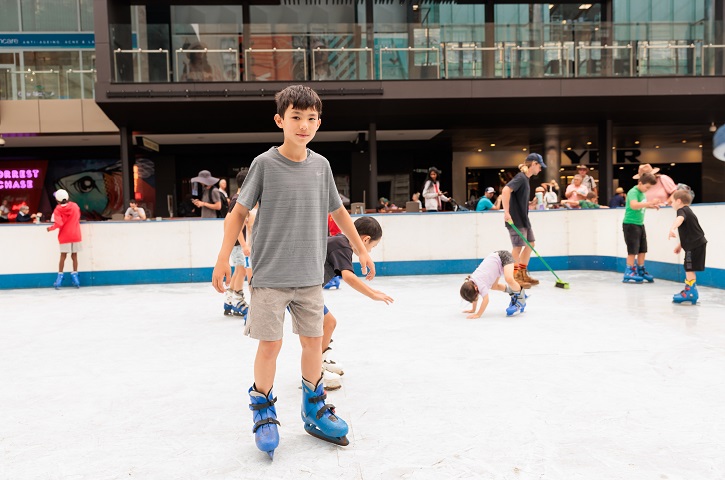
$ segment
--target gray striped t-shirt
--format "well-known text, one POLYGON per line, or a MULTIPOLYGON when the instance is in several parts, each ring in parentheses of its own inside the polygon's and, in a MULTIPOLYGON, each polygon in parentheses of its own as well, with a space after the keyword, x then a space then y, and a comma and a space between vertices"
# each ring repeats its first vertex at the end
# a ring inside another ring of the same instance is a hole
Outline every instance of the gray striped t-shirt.
POLYGON ((306 159, 301 162, 290 161, 274 147, 254 159, 244 182, 237 202, 250 210, 259 201, 259 206, 252 234, 253 287, 279 288, 300 287, 322 285, 328 232, 327 215, 342 206, 329 163, 324 157, 308 149, 306 159))

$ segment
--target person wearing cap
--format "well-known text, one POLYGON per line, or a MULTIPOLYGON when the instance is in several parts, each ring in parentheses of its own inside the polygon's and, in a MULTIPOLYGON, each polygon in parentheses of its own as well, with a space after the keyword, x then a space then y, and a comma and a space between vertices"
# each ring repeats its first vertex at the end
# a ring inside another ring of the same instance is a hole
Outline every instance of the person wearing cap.
POLYGON ((54 196, 58 204, 55 208, 53 214, 53 225, 46 228, 48 232, 59 229, 58 238, 60 250, 60 257, 58 273, 56 280, 53 285, 57 290, 61 286, 64 276, 64 266, 68 253, 71 254, 73 269, 71 275, 73 285, 78 289, 80 285, 78 274, 78 261, 77 254, 81 249, 81 244, 82 238, 80 226, 80 218, 81 214, 79 206, 75 203, 69 200, 69 195, 67 191, 62 188, 55 192, 54 196))
POLYGON ((532 246, 535 246, 535 236, 528 216, 530 197, 530 177, 541 172, 546 166, 541 155, 537 153, 531 153, 526 157, 525 162, 518 167, 520 171, 503 189, 501 193, 505 224, 508 230, 512 244, 512 253, 514 260, 514 278, 524 288, 528 288, 539 283, 539 281, 529 276, 527 269, 532 251, 514 229, 507 223, 511 220, 532 246))
POLYGON ((483 197, 481 197, 477 203, 475 211, 480 211, 493 210, 497 209, 491 199, 493 198, 495 191, 493 187, 487 187, 483 197))
POLYGON ((202 170, 197 177, 192 178, 190 182, 203 184, 203 190, 199 199, 192 200, 192 203, 197 207, 201 208, 201 218, 218 218, 217 211, 220 211, 222 207, 221 195, 218 189, 213 186, 220 180, 212 176, 208 170, 202 170))
POLYGON ((582 184, 587 187, 588 191, 593 192, 598 196, 598 190, 596 182, 593 177, 589 175, 589 169, 585 164, 581 164, 577 166, 577 172, 582 178, 582 184))
POLYGON ((611 208, 620 208, 625 207, 626 203, 626 195, 622 187, 616 188, 614 196, 610 199, 609 206, 611 208))
POLYGON ((638 168, 638 173, 632 177, 637 181, 645 173, 649 173, 654 175, 657 181, 646 193, 646 198, 648 202, 655 202, 661 205, 667 205, 671 204, 672 198, 672 194, 677 190, 677 186, 673 179, 667 175, 659 174, 660 168, 656 167, 653 168, 650 164, 641 164, 638 168))
POLYGON ((450 200, 440 188, 440 184, 438 179, 441 171, 434 166, 428 169, 428 176, 423 189, 423 195, 425 202, 426 211, 430 212, 434 212, 442 210, 442 202, 447 202, 450 200))

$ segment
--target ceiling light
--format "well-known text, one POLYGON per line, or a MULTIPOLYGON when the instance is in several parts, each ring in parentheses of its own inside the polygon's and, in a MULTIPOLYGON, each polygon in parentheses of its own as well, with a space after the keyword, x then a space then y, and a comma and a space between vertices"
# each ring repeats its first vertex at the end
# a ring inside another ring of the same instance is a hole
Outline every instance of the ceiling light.
POLYGON ((674 167, 676 164, 675 163, 671 163, 670 166, 674 167))
POLYGON ((497 145, 495 143, 491 143, 490 145, 491 147, 495 147, 497 145))
POLYGON ((635 145, 639 145, 640 143, 641 142, 637 140, 635 141, 634 142, 635 145))
POLYGON ((684 138, 682 141, 683 144, 686 144, 687 142, 686 138, 685 140, 684 138))
POLYGON ((658 149, 661 147, 659 145, 655 145, 655 148, 658 149))
POLYGON ((564 169, 564 168, 560 168, 560 172, 565 170, 564 169))
POLYGON ((585 143, 588 145, 592 145, 592 143, 593 142, 589 141, 585 143))
POLYGON ((526 151, 527 151, 527 148, 524 148, 521 150, 526 151))
POLYGON ((501 169, 500 172, 505 172, 505 170, 503 169, 501 169))
POLYGON ((553 9, 555 5, 553 4, 549 4, 549 10, 553 9))
POLYGON ((624 167, 620 166, 619 168, 620 170, 624 170, 624 167))
POLYGON ((592 4, 580 4, 579 9, 582 10, 587 10, 591 8, 592 6, 592 4))
MULTIPOLYGON (((711 133, 715 133, 717 131, 717 127, 715 123, 713 122, 712 121, 710 127, 709 125, 709 130, 711 133)), ((30 72, 30 69, 29 70, 30 72)))
POLYGON ((616 146, 615 148, 613 145, 612 150, 616 150, 616 146))
POLYGON ((480 148, 476 150, 479 152, 482 152, 482 149, 480 148))
POLYGON ((595 169, 592 167, 590 167, 589 170, 592 171, 595 169))
POLYGON ((416 4, 412 5, 412 7, 413 11, 417 11, 419 9, 419 5, 416 4))
POLYGON ((566 147, 568 148, 565 150, 570 151, 572 150, 572 147, 566 147))
POLYGON ((697 147, 702 148, 703 148, 703 145, 701 144, 697 147))

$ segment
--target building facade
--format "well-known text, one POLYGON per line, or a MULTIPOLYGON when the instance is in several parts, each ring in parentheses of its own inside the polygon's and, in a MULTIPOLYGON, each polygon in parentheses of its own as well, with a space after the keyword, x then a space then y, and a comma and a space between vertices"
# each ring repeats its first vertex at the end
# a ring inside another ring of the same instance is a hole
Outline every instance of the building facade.
POLYGON ((542 152, 551 168, 534 183, 552 180, 567 184, 579 164, 586 164, 598 182, 603 204, 617 186, 628 188, 640 163, 649 163, 696 191, 698 201, 725 201, 725 165, 711 157, 711 127, 725 122, 723 0, 608 0, 597 3, 568 2, 547 3, 482 0, 478 2, 303 0, 216 1, 214 5, 195 5, 192 1, 52 0, 4 0, 0 25, 0 132, 7 144, 0 153, 10 172, 34 164, 46 177, 33 185, 39 208, 55 188, 66 186, 89 205, 86 218, 111 218, 133 195, 160 216, 177 215, 193 188, 187 181, 203 168, 228 179, 281 137, 273 121, 273 93, 293 82, 312 85, 323 97, 323 126, 311 147, 330 160, 341 194, 372 207, 382 195, 401 205, 421 189, 429 166, 443 170, 442 185, 460 203, 489 186, 500 189, 529 151, 542 152))

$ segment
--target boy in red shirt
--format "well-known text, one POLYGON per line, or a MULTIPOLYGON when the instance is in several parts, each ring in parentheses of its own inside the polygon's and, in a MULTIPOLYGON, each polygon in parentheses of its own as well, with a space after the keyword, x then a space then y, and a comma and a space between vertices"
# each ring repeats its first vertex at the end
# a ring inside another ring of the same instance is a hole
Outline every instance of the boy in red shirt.
POLYGON ((80 209, 76 203, 69 201, 69 193, 65 190, 61 189, 55 192, 54 196, 58 204, 54 210, 53 217, 54 224, 48 227, 47 231, 59 229, 58 239, 60 248, 60 257, 58 275, 56 280, 53 285, 55 289, 59 289, 62 283, 64 275, 63 271, 66 258, 68 253, 71 253, 73 268, 71 275, 73 285, 78 289, 80 285, 77 271, 78 265, 77 252, 81 250, 80 209))

